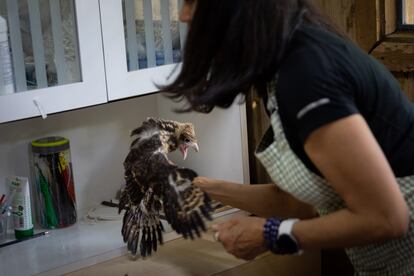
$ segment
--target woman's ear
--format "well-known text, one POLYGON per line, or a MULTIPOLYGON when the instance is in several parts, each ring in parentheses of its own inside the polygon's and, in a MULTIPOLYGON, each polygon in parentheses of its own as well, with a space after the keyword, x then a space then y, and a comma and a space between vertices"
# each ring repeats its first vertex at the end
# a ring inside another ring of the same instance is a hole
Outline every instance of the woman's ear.
POLYGON ((179 20, 184 23, 188 23, 191 22, 194 12, 196 4, 196 1, 184 1, 184 2, 179 15, 179 20))

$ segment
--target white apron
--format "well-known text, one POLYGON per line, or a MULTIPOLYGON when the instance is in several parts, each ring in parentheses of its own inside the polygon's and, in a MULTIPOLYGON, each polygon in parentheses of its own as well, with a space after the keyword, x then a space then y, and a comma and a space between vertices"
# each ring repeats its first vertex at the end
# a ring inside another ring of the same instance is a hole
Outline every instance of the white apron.
MULTIPOLYGON (((320 215, 324 215, 345 208, 344 202, 328 184, 325 179, 310 171, 295 154, 291 149, 285 136, 278 112, 278 108, 275 94, 276 92, 276 80, 268 83, 268 97, 267 108, 271 115, 271 125, 263 137, 256 151, 256 156, 264 166, 272 179, 280 188, 298 199, 315 207, 320 215)), ((372 276, 385 275, 395 276, 406 275, 414 276, 414 221, 413 217, 414 203, 414 176, 397 178, 401 190, 409 206, 411 213, 411 218, 409 234, 406 237, 382 243, 373 244, 368 246, 357 247, 346 249, 346 252, 354 267, 356 275, 372 276)))

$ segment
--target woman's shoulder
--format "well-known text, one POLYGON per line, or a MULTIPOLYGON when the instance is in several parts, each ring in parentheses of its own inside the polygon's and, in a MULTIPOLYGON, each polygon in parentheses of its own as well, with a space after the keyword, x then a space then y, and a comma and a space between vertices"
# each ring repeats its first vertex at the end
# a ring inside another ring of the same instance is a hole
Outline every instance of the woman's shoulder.
POLYGON ((306 25, 298 29, 293 37, 284 59, 279 68, 279 75, 284 79, 290 83, 292 79, 300 79, 303 84, 323 81, 324 84, 329 80, 335 81, 335 85, 345 85, 355 92, 361 89, 367 82, 375 81, 376 75, 383 74, 384 68, 348 38, 344 38, 336 34, 318 27, 306 25))
POLYGON ((342 72, 349 71, 353 71, 346 68, 354 64, 349 60, 354 58, 350 52, 348 43, 343 39, 322 29, 315 27, 310 27, 306 26, 298 29, 293 38, 280 65, 278 72, 279 78, 279 82, 288 81, 292 86, 292 80, 300 80, 301 84, 312 83, 316 80, 321 79, 325 79, 330 76, 335 75, 336 77, 345 76, 342 72))
POLYGON ((355 50, 360 50, 356 44, 347 37, 344 37, 339 34, 333 32, 325 29, 321 27, 304 24, 297 30, 292 39, 293 45, 298 45, 307 46, 313 48, 313 49, 328 50, 346 51, 350 49, 355 50))
POLYGON ((368 55, 349 39, 316 26, 304 25, 298 29, 293 37, 285 57, 285 62, 291 62, 301 64, 304 59, 309 60, 315 64, 311 67, 322 70, 337 66, 340 68, 344 66, 349 66, 358 61, 366 61, 369 59, 368 55))

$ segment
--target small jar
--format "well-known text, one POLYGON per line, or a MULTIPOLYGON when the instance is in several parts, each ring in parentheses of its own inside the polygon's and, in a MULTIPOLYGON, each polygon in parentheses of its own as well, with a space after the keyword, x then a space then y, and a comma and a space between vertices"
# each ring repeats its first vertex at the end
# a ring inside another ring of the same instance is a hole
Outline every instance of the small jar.
POLYGON ((45 228, 53 229, 66 227, 75 223, 77 219, 76 202, 72 166, 70 154, 70 145, 68 139, 61 137, 47 137, 33 141, 31 145, 33 156, 33 168, 35 179, 35 188, 37 210, 40 225, 45 228))

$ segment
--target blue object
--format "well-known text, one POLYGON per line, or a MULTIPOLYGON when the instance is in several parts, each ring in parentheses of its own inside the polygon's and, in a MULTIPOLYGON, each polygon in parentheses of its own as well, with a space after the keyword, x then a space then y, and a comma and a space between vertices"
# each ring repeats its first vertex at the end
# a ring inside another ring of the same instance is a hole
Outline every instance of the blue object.
POLYGON ((277 247, 277 239, 280 225, 282 221, 276 218, 268 218, 264 226, 263 233, 267 248, 271 251, 275 253, 278 252, 277 247))
MULTIPOLYGON (((156 66, 159 66, 166 65, 165 63, 165 59, 164 52, 162 51, 156 51, 156 66)), ((139 56, 138 59, 138 65, 139 69, 144 69, 148 68, 148 63, 147 56, 139 56)), ((173 50, 173 63, 176 63, 181 62, 181 50, 173 50)), ((128 58, 128 69, 131 70, 129 60, 128 58)))

